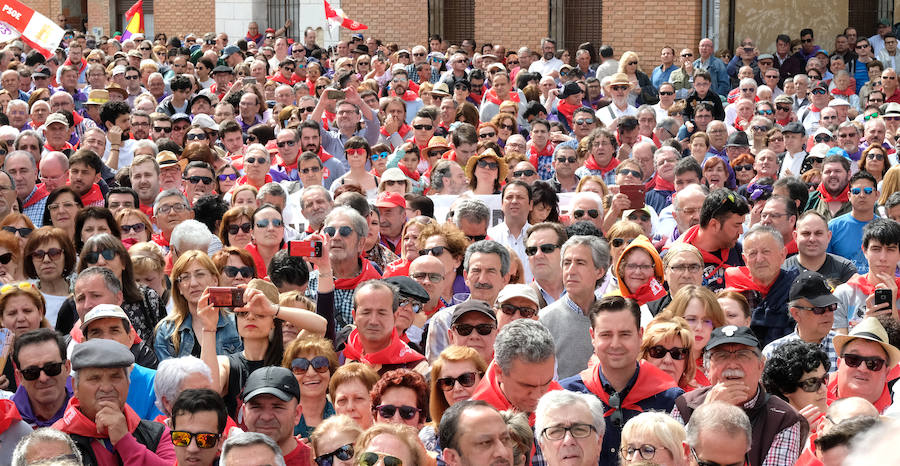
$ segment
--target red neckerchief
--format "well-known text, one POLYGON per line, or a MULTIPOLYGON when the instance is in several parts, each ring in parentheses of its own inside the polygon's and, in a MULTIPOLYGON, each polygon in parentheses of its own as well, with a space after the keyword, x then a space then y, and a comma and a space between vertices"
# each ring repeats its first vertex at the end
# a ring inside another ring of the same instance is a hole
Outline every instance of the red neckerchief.
POLYGON ((275 82, 292 86, 298 82, 295 78, 296 75, 292 75, 291 77, 284 77, 282 73, 277 73, 267 78, 270 80, 275 82))
POLYGON ((168 239, 164 237, 164 236, 161 231, 160 233, 154 233, 151 237, 151 241, 152 241, 157 244, 166 248, 170 247, 170 244, 168 239))
POLYGON ((580 102, 577 104, 569 104, 564 100, 560 100, 557 104, 557 109, 560 114, 565 117, 571 128, 573 123, 574 111, 581 107, 580 102))
MULTIPOLYGON (((55 422, 52 427, 63 432, 80 436, 99 439, 108 439, 108 434, 98 432, 96 424, 85 416, 80 409, 80 403, 77 397, 73 396, 69 401, 62 418, 55 422)), ((133 433, 140 423, 141 419, 133 409, 126 404, 123 409, 126 419, 128 433, 133 433)))
POLYGON ((273 161, 275 167, 281 167, 285 169, 285 173, 289 174, 293 170, 297 170, 299 173, 299 155, 293 164, 289 166, 284 161, 281 157, 280 154, 276 154, 273 161))
POLYGON ((554 148, 552 142, 548 140, 544 147, 539 150, 535 148, 534 144, 530 143, 529 144, 526 150, 529 156, 529 161, 536 169, 538 166, 538 162, 540 157, 552 157, 554 148))
POLYGON ((444 300, 440 298, 437 304, 434 308, 430 310, 426 310, 426 316, 430 318, 432 316, 438 311, 445 307, 444 300))
POLYGON ((703 387, 712 385, 705 373, 700 369, 703 363, 702 358, 697 358, 697 367, 694 380, 698 387, 703 387))
MULTIPOLYGON (((501 370, 493 360, 486 370, 486 374, 481 381, 476 387, 470 398, 473 400, 481 400, 486 402, 499 410, 515 409, 502 391, 496 374, 501 370)), ((554 390, 561 390, 562 386, 557 381, 551 381, 547 392, 554 390)), ((534 413, 527 413, 529 418, 529 423, 533 428, 535 419, 534 413)))
POLYGON ((414 101, 418 98, 417 94, 410 89, 405 90, 403 94, 398 96, 393 88, 391 89, 390 94, 393 97, 400 97, 403 101, 407 102, 414 101))
MULTIPOLYGON (((258 189, 263 185, 257 186, 251 182, 247 175, 244 175, 237 180, 237 185, 249 184, 258 189)), ((265 173, 265 180, 263 184, 271 183, 273 181, 272 177, 269 173, 265 173)))
POLYGON ((657 300, 665 296, 667 292, 660 282, 654 277, 647 282, 640 286, 637 290, 631 291, 625 286, 624 282, 620 281, 620 291, 623 297, 634 299, 641 305, 657 300))
POLYGON ((447 160, 453 161, 457 161, 457 159, 455 151, 451 149, 442 155, 442 159, 447 160))
POLYGON ((745 131, 745 129, 741 123, 736 120, 733 124, 733 127, 738 131, 745 131))
POLYGON ((820 113, 821 109, 816 107, 814 104, 810 104, 809 107, 810 111, 814 113, 820 113))
POLYGON ((384 278, 395 276, 408 276, 411 263, 408 259, 400 258, 386 265, 385 269, 384 278))
POLYGON ((479 90, 482 92, 475 92, 471 89, 468 98, 472 100, 476 105, 480 106, 484 98, 484 96, 483 87, 479 90))
POLYGON ((845 89, 839 89, 835 88, 830 91, 832 95, 839 96, 846 96, 848 97, 856 94, 854 86, 851 86, 845 89))
POLYGON ((260 39, 262 36, 262 34, 258 32, 257 33, 256 35, 250 35, 249 30, 248 31, 245 38, 247 40, 251 40, 257 43, 258 44, 260 43, 260 39))
POLYGON ((828 192, 824 186, 824 183, 820 183, 819 188, 818 186, 817 190, 820 194, 822 201, 827 202, 838 202, 845 203, 849 202, 849 183, 844 189, 837 197, 833 196, 828 192))
MULTIPOLYGON (((404 123, 398 128, 397 133, 400 135, 401 139, 406 140, 407 135, 411 129, 410 125, 404 123)), ((381 133, 385 138, 389 138, 390 136, 382 126, 381 133)))
MULTIPOLYGON (((637 403, 669 389, 677 386, 670 376, 655 366, 642 359, 639 363, 637 379, 621 404, 620 409, 642 412, 644 411, 637 403)), ((610 395, 604 390, 602 381, 600 379, 600 367, 598 365, 584 370, 579 374, 586 387, 608 407, 610 395)), ((611 415, 615 410, 610 408, 604 413, 605 417, 611 415)))
POLYGON ((825 466, 817 457, 815 453, 815 445, 814 443, 817 437, 817 432, 810 432, 808 439, 804 448, 794 465, 795 466, 825 466))
POLYGON ((610 160, 606 166, 602 167, 597 163, 593 156, 589 156, 583 165, 589 170, 599 170, 604 175, 608 173, 613 170, 615 170, 619 163, 618 159, 613 155, 610 160))
POLYGON ((415 351, 403 342, 398 334, 396 328, 392 330, 390 343, 387 348, 373 353, 365 354, 359 335, 358 329, 354 329, 350 334, 348 338, 344 353, 346 360, 351 361, 358 361, 372 366, 400 364, 410 363, 425 360, 424 356, 415 351))
POLYGON ((796 242, 797 241, 792 239, 789 243, 785 245, 785 247, 787 255, 793 255, 798 253, 798 247, 796 242))
MULTIPOLYGON (((892 403, 892 398, 890 390, 889 391, 888 387, 886 382, 880 396, 873 404, 881 415, 892 403)), ((830 380, 827 386, 828 390, 827 395, 827 403, 829 406, 835 401, 842 397, 838 394, 838 373, 834 372, 830 377, 830 380)))
POLYGON ((791 116, 787 116, 789 117, 783 120, 777 120, 776 118, 776 123, 779 125, 784 126, 791 122, 790 117, 791 116))
MULTIPOLYGON (((492 88, 487 90, 484 94, 483 98, 499 106, 503 101, 497 96, 496 89, 492 88)), ((510 90, 509 94, 505 100, 509 100, 519 104, 519 97, 517 92, 510 90)))
POLYGON ((766 286, 758 283, 751 278, 749 268, 745 266, 739 267, 730 267, 725 270, 725 281, 726 289, 733 291, 741 292, 751 290, 759 292, 764 297, 768 294, 771 284, 766 286))
POLYGON ((693 245, 700 251, 705 263, 710 264, 716 264, 716 267, 705 275, 706 278, 714 276, 718 270, 723 267, 729 267, 722 258, 728 259, 729 249, 723 249, 719 251, 719 257, 694 244, 698 236, 700 228, 700 226, 698 225, 693 226, 678 239, 678 241, 693 245))
POLYGON ((398 168, 408 177, 415 181, 419 181, 420 175, 416 170, 411 170, 407 167, 401 164, 398 164, 398 168))
POLYGON ((6 432, 12 425, 21 421, 22 420, 21 416, 16 407, 14 402, 10 399, 0 400, 0 432, 6 432))
POLYGON ((260 254, 256 245, 250 242, 244 249, 250 254, 254 261, 254 265, 256 269, 257 276, 264 279, 268 277, 267 270, 267 265, 260 254))
POLYGON ((101 189, 95 182, 91 187, 89 191, 81 197, 82 204, 86 207, 93 206, 102 206, 104 202, 104 198, 101 189))
MULTIPOLYGON (((848 285, 859 290, 866 295, 872 295, 875 291, 876 287, 868 281, 866 274, 858 274, 850 278, 847 282, 848 285)), ((895 277, 895 281, 900 287, 900 278, 895 277)))
POLYGON ((144 213, 149 217, 147 218, 152 218, 153 216, 153 206, 149 206, 141 204, 139 206, 139 210, 144 213))
MULTIPOLYGON (((78 68, 78 71, 79 75, 84 71, 87 65, 87 61, 83 58, 82 58, 78 68)), ((71 60, 71 58, 67 58, 63 65, 72 65, 71 60)))
POLYGON ((49 145, 49 143, 45 143, 44 148, 47 152, 54 151, 58 151, 63 152, 67 150, 73 151, 74 152, 76 150, 74 146, 70 143, 69 142, 65 142, 63 146, 60 148, 54 148, 49 145))
POLYGON ((27 201, 24 203, 23 208, 29 207, 35 204, 49 195, 49 193, 46 189, 43 183, 36 185, 35 190, 27 201))
POLYGON ((654 186, 654 189, 662 191, 670 191, 674 192, 675 188, 673 182, 667 181, 660 177, 658 172, 654 177, 652 182, 654 186))
POLYGON ((381 275, 368 259, 361 258, 361 271, 356 277, 348 278, 335 278, 334 281, 335 289, 346 290, 351 290, 356 289, 357 285, 370 279, 379 279, 383 277, 381 275))

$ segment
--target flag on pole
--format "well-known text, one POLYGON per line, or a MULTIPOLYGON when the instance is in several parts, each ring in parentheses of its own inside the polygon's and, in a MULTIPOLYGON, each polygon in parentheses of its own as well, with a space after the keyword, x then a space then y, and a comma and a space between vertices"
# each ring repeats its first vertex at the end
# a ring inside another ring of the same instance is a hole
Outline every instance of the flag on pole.
POLYGON ((340 10, 336 10, 330 6, 327 0, 323 0, 326 20, 330 21, 335 26, 342 26, 348 29, 356 31, 357 30, 364 30, 369 28, 366 25, 350 19, 340 10))
POLYGON ((125 41, 135 35, 144 33, 144 18, 142 8, 143 5, 142 0, 138 0, 125 14, 125 20, 126 26, 121 37, 121 41, 125 41))
POLYGON ((23 41, 46 57, 50 56, 59 45, 64 35, 64 30, 47 17, 17 0, 0 0, 0 29, 6 29, 7 26, 20 34, 23 41))

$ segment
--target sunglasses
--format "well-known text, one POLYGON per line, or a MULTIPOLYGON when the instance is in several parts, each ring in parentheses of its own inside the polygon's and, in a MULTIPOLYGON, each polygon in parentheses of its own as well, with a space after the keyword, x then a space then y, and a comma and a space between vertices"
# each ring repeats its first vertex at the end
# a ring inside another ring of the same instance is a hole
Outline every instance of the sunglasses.
POLYGON ((537 246, 530 246, 525 248, 525 252, 528 257, 536 255, 539 250, 545 254, 549 254, 561 246, 551 243, 547 243, 537 246))
POLYGON ((48 363, 41 367, 36 366, 32 366, 19 370, 25 380, 32 381, 36 380, 40 377, 40 373, 43 372, 50 377, 58 376, 61 373, 64 362, 59 362, 55 363, 48 363))
POLYGON ((610 88, 614 91, 624 91, 628 90, 629 86, 625 85, 614 85, 610 88))
POLYGON ((28 236, 34 230, 26 227, 20 228, 16 228, 12 226, 3 226, 2 230, 13 234, 17 234, 19 237, 24 238, 28 236))
MULTIPOLYGON (((107 261, 111 261, 117 255, 115 250, 111 249, 103 249, 105 250, 91 252, 85 255, 84 258, 85 262, 89 264, 94 264, 98 262, 101 256, 107 261)), ((2 262, 2 256, 0 256, 0 262, 2 262)))
POLYGON ((371 157, 371 159, 373 162, 383 158, 387 158, 390 154, 386 151, 382 151, 384 152, 377 153, 373 153, 371 157))
POLYGON ((784 111, 785 112, 790 111, 792 110, 792 106, 788 105, 776 105, 776 109, 780 111, 784 111))
POLYGON ((583 209, 576 209, 573 213, 575 218, 578 219, 583 217, 587 215, 595 219, 599 217, 599 210, 595 209, 581 210, 583 209))
POLYGON ((862 193, 866 193, 864 194, 869 195, 873 193, 875 188, 871 187, 860 188, 856 187, 858 188, 852 188, 850 189, 850 193, 854 195, 859 195, 862 193))
POLYGON ((329 237, 334 237, 336 233, 345 238, 350 236, 353 231, 350 226, 342 226, 338 228, 330 226, 322 229, 323 233, 329 237))
POLYGON ((691 53, 685 53, 680 55, 681 57, 686 58, 693 57, 693 54, 691 53))
POLYGON ((524 170, 514 171, 513 174, 514 177, 529 177, 534 176, 536 175, 536 171, 529 169, 524 170))
POLYGON ((640 179, 642 178, 642 174, 639 171, 627 169, 620 169, 619 174, 630 176, 640 179))
POLYGON ((479 138, 481 139, 485 139, 495 137, 497 133, 493 132, 489 132, 487 133, 483 133, 479 134, 479 138))
POLYGON ((439 256, 443 255, 446 248, 443 246, 435 246, 435 247, 419 250, 419 256, 424 256, 428 255, 439 256))
POLYGON ((567 157, 561 156, 556 159, 557 163, 574 163, 577 161, 577 157, 573 156, 567 157))
POLYGON ((301 358, 294 358, 291 363, 291 368, 295 375, 300 375, 305 374, 310 366, 313 366, 314 371, 321 374, 329 371, 329 360, 324 356, 316 356, 311 359, 301 358))
POLYGON ((252 224, 250 222, 246 222, 239 225, 236 224, 228 225, 227 230, 228 234, 234 235, 238 233, 238 231, 242 231, 245 233, 249 233, 252 228, 252 224))
MULTIPOLYGON (((416 414, 422 411, 415 407, 405 405, 401 406, 397 406, 389 404, 375 406, 374 410, 377 411, 380 416, 386 419, 393 418, 395 414, 399 411, 401 419, 410 420, 414 418, 416 414)), ((362 464, 362 459, 359 463, 362 464)))
POLYGON ((774 113, 774 111, 770 109, 766 109, 766 110, 761 109, 756 112, 758 116, 759 115, 773 115, 774 113))
POLYGON ((255 224, 257 228, 266 228, 271 224, 274 228, 283 227, 283 221, 280 219, 261 219, 257 220, 255 224))
POLYGON ((690 348, 674 348, 668 349, 661 345, 656 345, 648 348, 648 355, 655 359, 663 359, 666 354, 670 354, 673 360, 682 360, 689 354, 690 348))
POLYGON ((474 385, 479 374, 475 372, 465 372, 456 377, 444 377, 436 380, 436 386, 443 391, 448 391, 452 390, 457 382, 464 387, 471 387, 474 385))
POLYGON ((347 155, 351 155, 366 156, 367 154, 366 150, 364 148, 360 148, 354 149, 350 148, 352 149, 346 149, 345 152, 347 155))
MULTIPOLYGON (((510 131, 511 131, 515 130, 515 126, 510 124, 510 125, 501 124, 499 128, 504 129, 510 131)), ((576 123, 581 124, 583 124, 583 121, 588 121, 586 120, 576 120, 576 123)), ((588 122, 593 123, 593 119, 588 122)))
POLYGON ((616 247, 621 247, 626 244, 630 244, 633 240, 634 239, 625 240, 627 239, 621 238, 615 238, 610 241, 611 246, 616 247))
POLYGON ((429 130, 429 131, 433 129, 433 125, 420 124, 418 125, 413 125, 413 128, 416 130, 429 130))
POLYGON ((753 169, 753 165, 751 164, 745 164, 741 165, 738 165, 734 167, 734 171, 736 172, 745 171, 752 171, 753 169))
POLYGON ((884 155, 880 153, 878 153, 872 152, 867 155, 867 158, 871 160, 875 160, 880 161, 884 160, 884 155))
POLYGON ((886 361, 882 358, 873 356, 869 357, 865 357, 854 354, 844 354, 842 358, 845 364, 853 368, 857 368, 864 362, 866 367, 869 371, 876 372, 880 371, 884 366, 886 361))
POLYGON ((628 220, 636 221, 649 222, 651 218, 650 215, 645 213, 646 214, 640 215, 629 215, 628 220))
POLYGON ((814 89, 812 92, 812 94, 817 95, 822 95, 826 94, 827 91, 825 89, 817 88, 819 89, 814 89))
POLYGON ((268 159, 264 157, 250 157, 245 159, 245 164, 255 164, 257 163, 262 164, 266 164, 268 163, 268 159))
POLYGON ((828 375, 826 374, 821 377, 813 377, 801 380, 797 382, 797 387, 805 392, 813 393, 818 391, 822 385, 827 385, 828 381, 828 375))
POLYGON ((828 142, 832 142, 832 137, 826 134, 821 134, 816 136, 815 137, 814 139, 816 143, 828 142))
POLYGON ((867 121, 868 121, 871 119, 877 118, 879 115, 877 112, 866 116, 864 116, 864 120, 867 121))
POLYGON ((502 304, 500 307, 501 312, 509 316, 512 316, 517 313, 523 318, 527 319, 532 317, 537 314, 537 310, 533 308, 516 306, 511 304, 502 304))
POLYGON ((220 181, 224 181, 228 180, 233 181, 239 178, 239 175, 235 173, 236 174, 221 174, 216 177, 220 181))
POLYGON ((296 142, 291 140, 292 141, 287 141, 277 142, 277 147, 282 148, 287 147, 291 147, 295 146, 296 142))
POLYGON ((183 180, 187 181, 192 184, 197 184, 202 182, 205 185, 211 185, 213 181, 213 178, 204 176, 191 176, 187 177, 184 177, 183 180))
POLYGON ((315 110, 315 106, 309 106, 307 107, 299 107, 298 109, 303 113, 312 112, 315 110))
POLYGON ((63 252, 61 248, 51 248, 47 250, 36 250, 31 253, 32 258, 39 261, 43 261, 45 257, 49 255, 51 259, 55 260, 61 256, 63 252))
POLYGON ((203 432, 195 433, 184 431, 172 431, 170 432, 172 444, 178 447, 188 447, 193 439, 196 439, 197 448, 208 449, 215 448, 221 436, 220 434, 203 432))
POLYGON ((474 329, 479 335, 484 336, 490 335, 496 327, 496 325, 492 323, 486 323, 477 325, 467 324, 456 324, 451 327, 461 336, 470 336, 474 329))
POLYGON ((321 171, 321 167, 315 166, 317 167, 309 167, 301 169, 300 171, 302 174, 317 173, 321 171))
POLYGON ((432 273, 421 272, 410 275, 412 278, 418 281, 423 281, 427 279, 432 283, 437 283, 441 282, 444 278, 443 274, 437 273, 432 273))
POLYGON ((223 269, 223 273, 230 278, 235 278, 239 273, 244 278, 251 278, 253 275, 253 270, 249 267, 245 266, 241 267, 229 266, 225 266, 223 269))
POLYGON ((372 452, 365 452, 359 457, 358 462, 359 466, 373 466, 378 462, 380 458, 382 459, 384 466, 402 466, 402 460, 394 456, 372 452))
POLYGON ((350 460, 354 454, 354 447, 352 443, 344 445, 333 451, 316 457, 314 460, 318 466, 332 466, 334 462, 333 458, 336 457, 342 461, 350 460))
POLYGON ((208 136, 204 133, 195 133, 193 134, 189 134, 186 136, 186 140, 190 141, 197 140, 207 140, 208 136))

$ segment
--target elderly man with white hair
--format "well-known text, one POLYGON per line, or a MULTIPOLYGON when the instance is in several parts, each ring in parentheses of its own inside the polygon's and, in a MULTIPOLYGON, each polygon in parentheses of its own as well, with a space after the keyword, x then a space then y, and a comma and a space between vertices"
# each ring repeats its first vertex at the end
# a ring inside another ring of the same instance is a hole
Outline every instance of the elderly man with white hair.
POLYGON ((12 466, 22 466, 47 462, 46 464, 62 455, 69 455, 78 464, 82 464, 82 455, 69 435, 52 428, 47 427, 34 430, 19 440, 12 455, 12 466))
POLYGON ((561 390, 549 391, 540 398, 535 413, 535 433, 547 466, 593 466, 598 464, 605 430, 604 407, 598 398, 592 395, 561 390))
POLYGON ((645 200, 646 204, 650 205, 656 212, 660 212, 666 207, 672 203, 672 198, 675 192, 675 166, 682 155, 674 148, 670 146, 663 146, 655 151, 653 158, 656 172, 652 180, 653 188, 646 193, 645 200))
POLYGON ((582 191, 573 196, 569 211, 570 215, 574 222, 583 221, 588 221, 594 224, 598 230, 603 231, 602 226, 604 215, 602 199, 598 194, 588 191, 582 191))
POLYGON ((192 250, 198 250, 207 252, 211 256, 219 249, 221 249, 221 242, 217 245, 213 244, 213 235, 205 225, 199 221, 192 219, 181 221, 172 231, 170 239, 171 250, 173 254, 173 260, 185 252, 192 250))
MULTIPOLYGON (((212 385, 211 373, 209 367, 198 358, 193 356, 185 356, 181 357, 166 359, 159 364, 154 381, 154 391, 156 395, 155 405, 163 414, 155 420, 166 424, 171 416, 173 406, 180 393, 188 389, 211 389, 212 385)), ((226 430, 231 427, 236 427, 233 420, 229 418, 226 430)))

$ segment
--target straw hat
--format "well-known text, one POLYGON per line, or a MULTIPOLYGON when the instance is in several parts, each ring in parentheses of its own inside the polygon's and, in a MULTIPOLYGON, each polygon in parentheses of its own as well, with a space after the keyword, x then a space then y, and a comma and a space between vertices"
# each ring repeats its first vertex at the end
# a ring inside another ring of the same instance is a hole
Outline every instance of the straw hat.
POLYGON ((900 350, 889 343, 888 337, 886 331, 876 317, 866 317, 861 322, 851 329, 848 335, 836 335, 833 340, 835 351, 840 357, 843 353, 843 349, 847 344, 856 339, 863 339, 877 343, 883 347, 887 355, 887 370, 893 368, 900 360, 900 350))
POLYGON ((484 158, 490 157, 495 159, 499 165, 499 169, 498 180, 501 182, 507 179, 508 167, 504 159, 497 154, 493 149, 488 149, 483 152, 469 158, 466 165, 465 170, 466 175, 469 180, 474 179, 474 170, 478 161, 484 158))
POLYGON ((627 85, 630 89, 632 86, 632 84, 628 77, 625 73, 616 73, 611 75, 607 84, 607 87, 610 87, 614 85, 627 85))

